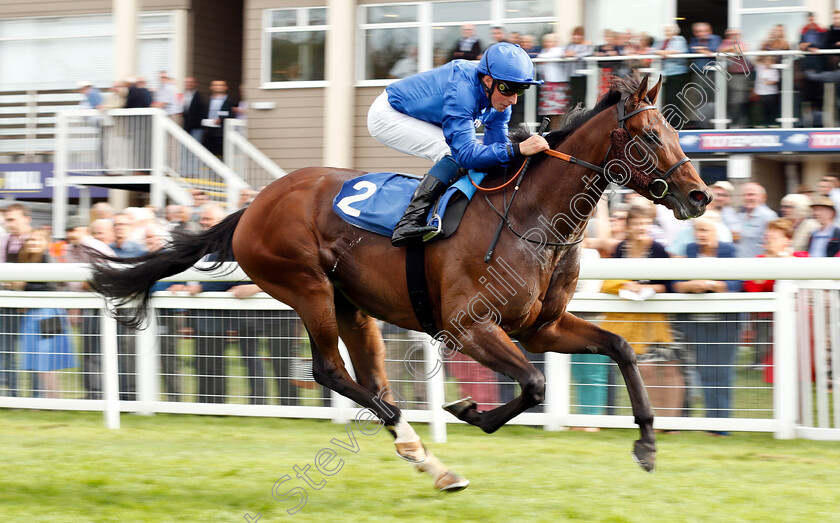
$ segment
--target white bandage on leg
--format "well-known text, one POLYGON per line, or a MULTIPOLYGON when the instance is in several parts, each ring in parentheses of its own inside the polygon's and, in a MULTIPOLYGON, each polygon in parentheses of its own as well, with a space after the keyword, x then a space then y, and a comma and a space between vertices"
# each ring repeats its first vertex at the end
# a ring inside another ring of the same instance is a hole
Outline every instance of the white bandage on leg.
POLYGON ((420 438, 402 415, 401 415, 397 423, 393 428, 396 435, 395 443, 405 443, 419 441, 420 438))
POLYGON ((401 113, 392 107, 388 101, 387 92, 383 92, 370 106, 368 114, 368 129, 372 137, 384 144, 403 153, 427 159, 435 163, 451 153, 441 128, 437 126, 401 113))

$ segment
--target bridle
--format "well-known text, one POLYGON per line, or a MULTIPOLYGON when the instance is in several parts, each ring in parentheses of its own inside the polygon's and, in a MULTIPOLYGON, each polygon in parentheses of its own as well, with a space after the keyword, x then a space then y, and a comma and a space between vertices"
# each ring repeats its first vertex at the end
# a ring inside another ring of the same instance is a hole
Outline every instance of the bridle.
MULTIPOLYGON (((630 179, 639 187, 647 190, 653 199, 660 199, 665 197, 669 192, 668 178, 679 168, 690 160, 686 155, 663 172, 648 163, 644 172, 639 168, 638 161, 629 159, 627 153, 627 145, 632 143, 638 152, 640 146, 630 134, 625 123, 634 116, 644 111, 658 109, 652 105, 647 105, 637 108, 629 113, 625 113, 625 106, 628 98, 624 97, 616 104, 617 116, 619 127, 610 131, 610 145, 604 157, 604 167, 595 165, 570 155, 549 149, 543 152, 553 157, 585 167, 608 177, 611 182, 615 180, 613 173, 605 168, 611 152, 615 149, 614 158, 630 167, 630 179), (659 176, 655 178, 648 172, 656 172, 659 176)), ((647 158, 646 154, 641 157, 647 158)))

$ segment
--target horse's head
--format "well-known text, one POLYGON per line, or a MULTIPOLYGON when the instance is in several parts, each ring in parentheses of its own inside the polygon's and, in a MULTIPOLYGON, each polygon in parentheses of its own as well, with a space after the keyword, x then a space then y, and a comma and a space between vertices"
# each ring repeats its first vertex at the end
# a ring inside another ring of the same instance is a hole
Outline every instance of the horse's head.
POLYGON ((712 199, 712 194, 686 156, 679 143, 677 132, 654 105, 660 89, 662 79, 648 91, 648 75, 642 78, 633 94, 622 99, 617 106, 618 116, 618 127, 611 132, 611 147, 614 158, 610 163, 609 168, 612 179, 621 178, 620 183, 629 187, 647 198, 672 210, 676 218, 683 219, 698 217, 704 213, 707 205, 712 199))

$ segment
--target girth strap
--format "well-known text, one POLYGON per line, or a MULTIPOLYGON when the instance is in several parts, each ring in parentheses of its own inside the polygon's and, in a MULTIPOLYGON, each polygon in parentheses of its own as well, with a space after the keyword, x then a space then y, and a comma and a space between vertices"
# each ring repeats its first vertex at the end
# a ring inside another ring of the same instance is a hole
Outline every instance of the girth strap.
POLYGON ((420 241, 413 241, 406 246, 406 278, 410 302, 416 317, 425 332, 434 338, 440 331, 436 326, 431 302, 428 292, 428 287, 425 270, 425 244, 420 241))

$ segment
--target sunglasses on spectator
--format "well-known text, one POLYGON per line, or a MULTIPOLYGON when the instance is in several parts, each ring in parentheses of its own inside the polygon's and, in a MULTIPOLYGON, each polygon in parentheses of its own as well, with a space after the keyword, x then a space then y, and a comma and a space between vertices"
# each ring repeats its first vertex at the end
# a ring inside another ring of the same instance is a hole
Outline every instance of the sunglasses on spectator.
POLYGON ((531 86, 527 84, 521 84, 509 82, 499 81, 497 83, 498 90, 502 95, 506 96, 510 96, 514 94, 522 96, 526 90, 531 86))

